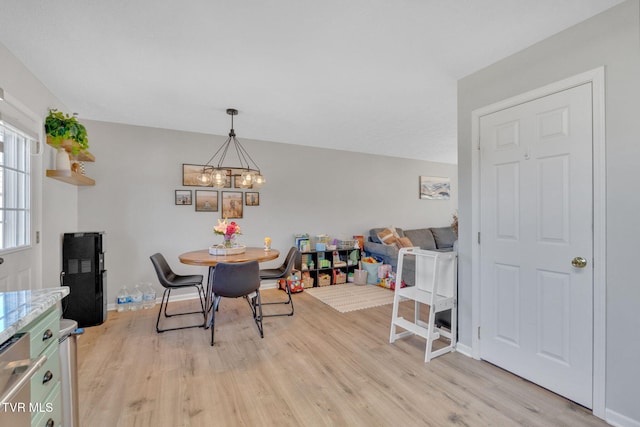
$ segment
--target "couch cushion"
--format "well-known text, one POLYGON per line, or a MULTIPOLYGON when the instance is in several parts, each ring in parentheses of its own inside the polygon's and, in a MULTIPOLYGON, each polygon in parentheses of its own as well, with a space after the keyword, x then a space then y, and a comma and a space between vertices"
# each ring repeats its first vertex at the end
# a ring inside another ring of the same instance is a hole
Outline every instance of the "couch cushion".
POLYGON ((448 248, 452 248, 457 238, 451 226, 446 226, 448 227, 430 228, 432 233, 435 240, 436 245, 438 249, 448 248))
POLYGON ((395 244, 397 240, 397 234, 394 229, 390 228, 385 228, 385 229, 379 232, 377 236, 383 244, 388 245, 395 245, 395 244))
POLYGON ((412 243, 412 242, 408 237, 401 237, 397 239, 396 240, 396 244, 398 248, 398 249, 412 247, 416 246, 412 243))
MULTIPOLYGON (((370 241, 376 243, 382 243, 377 234, 386 229, 388 227, 383 227, 381 228, 374 228, 370 229, 369 238, 370 241)), ((395 228, 396 234, 400 237, 404 237, 403 229, 399 228, 395 228)), ((388 228, 392 229, 395 227, 389 227, 388 228)))
POLYGON ((410 239, 414 246, 417 246, 425 250, 432 250, 437 248, 436 243, 432 234, 431 230, 427 228, 420 228, 422 229, 408 230, 405 231, 405 236, 410 239))

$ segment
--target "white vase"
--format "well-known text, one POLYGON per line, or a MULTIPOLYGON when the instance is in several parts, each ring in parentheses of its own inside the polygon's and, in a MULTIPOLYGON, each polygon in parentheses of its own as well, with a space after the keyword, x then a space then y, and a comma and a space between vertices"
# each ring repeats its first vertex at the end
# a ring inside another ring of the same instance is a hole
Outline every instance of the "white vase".
POLYGON ((67 171, 71 169, 71 165, 69 155, 66 150, 62 148, 58 148, 56 156, 56 169, 59 170, 63 170, 67 171))

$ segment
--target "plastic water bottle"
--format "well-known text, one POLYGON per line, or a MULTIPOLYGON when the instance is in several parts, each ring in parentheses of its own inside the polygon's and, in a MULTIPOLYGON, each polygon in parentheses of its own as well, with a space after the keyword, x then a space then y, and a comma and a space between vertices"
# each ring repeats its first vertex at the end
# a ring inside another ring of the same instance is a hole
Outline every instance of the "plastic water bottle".
POLYGON ((147 283, 144 285, 143 304, 143 308, 146 309, 154 308, 156 303, 156 292, 151 283, 147 283))
POLYGON ((123 286, 120 290, 117 297, 117 312, 121 312, 130 310, 129 309, 129 302, 130 296, 126 286, 123 286))
POLYGON ((141 290, 140 289, 139 285, 135 285, 134 290, 134 291, 131 295, 131 310, 135 311, 140 309, 142 308, 143 298, 143 294, 141 290))

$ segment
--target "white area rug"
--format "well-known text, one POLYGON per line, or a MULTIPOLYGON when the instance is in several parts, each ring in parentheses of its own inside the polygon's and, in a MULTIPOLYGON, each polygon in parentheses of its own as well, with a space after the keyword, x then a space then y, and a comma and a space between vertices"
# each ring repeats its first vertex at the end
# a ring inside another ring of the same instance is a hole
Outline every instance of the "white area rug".
POLYGON ((364 309, 393 303, 394 292, 390 290, 374 285, 364 285, 343 284, 330 286, 316 287, 303 290, 309 294, 342 313, 364 309))

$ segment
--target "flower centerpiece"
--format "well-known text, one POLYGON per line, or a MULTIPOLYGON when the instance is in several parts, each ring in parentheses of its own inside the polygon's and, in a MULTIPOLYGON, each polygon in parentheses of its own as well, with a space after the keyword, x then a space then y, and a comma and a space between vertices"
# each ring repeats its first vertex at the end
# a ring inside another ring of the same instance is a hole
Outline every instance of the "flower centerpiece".
POLYGON ((237 234, 241 234, 241 227, 235 222, 230 222, 229 224, 226 218, 222 221, 218 218, 218 225, 214 227, 215 234, 223 235, 224 237, 223 246, 226 248, 232 248, 234 245, 234 240, 237 234))

